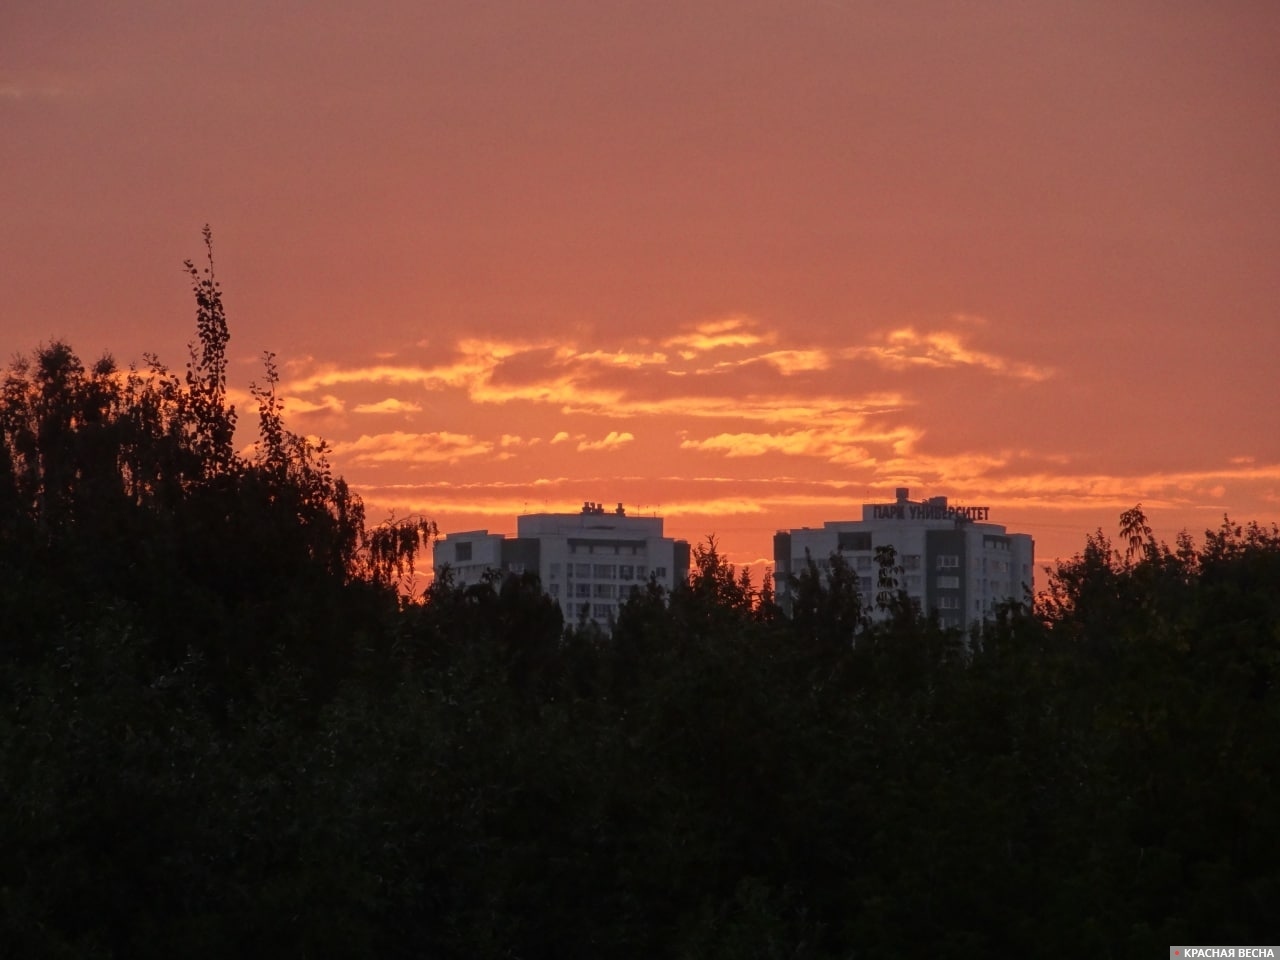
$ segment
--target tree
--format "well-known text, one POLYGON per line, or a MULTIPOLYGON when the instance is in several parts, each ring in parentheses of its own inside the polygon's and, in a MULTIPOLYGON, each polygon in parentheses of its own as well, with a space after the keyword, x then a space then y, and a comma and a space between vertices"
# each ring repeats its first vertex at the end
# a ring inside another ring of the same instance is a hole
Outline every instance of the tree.
POLYGON ((829 652, 848 651, 853 644, 855 635, 865 622, 863 599, 859 590, 859 578, 841 553, 833 553, 828 560, 828 573, 824 574, 806 549, 806 565, 799 575, 792 575, 790 585, 792 600, 791 626, 796 636, 804 643, 829 652))
POLYGON ((1126 540, 1128 544, 1125 555, 1126 562, 1131 563, 1144 549, 1149 543, 1154 548, 1151 529, 1148 524, 1140 502, 1120 515, 1120 532, 1122 539, 1126 540))

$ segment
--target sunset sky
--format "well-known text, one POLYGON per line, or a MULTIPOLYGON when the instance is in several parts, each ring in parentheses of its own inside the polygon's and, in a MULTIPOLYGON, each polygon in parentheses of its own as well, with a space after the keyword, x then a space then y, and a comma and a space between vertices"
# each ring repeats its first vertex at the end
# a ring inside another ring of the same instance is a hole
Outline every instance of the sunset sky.
POLYGON ((789 0, 306 3, 7 1, 0 8, 0 346, 6 358, 61 337, 89 361, 108 350, 124 364, 152 351, 180 371, 195 313, 182 260, 202 256, 200 227, 210 223, 231 326, 232 377, 247 427, 254 422, 246 391, 268 349, 279 354, 290 428, 330 440, 334 465, 365 498, 371 519, 425 512, 446 532, 482 528, 514 534, 517 513, 577 509, 586 499, 666 517, 667 534, 698 541, 715 532, 732 560, 763 572, 775 529, 857 517, 863 501, 891 499, 894 487, 991 508, 991 519, 1036 537, 1038 562, 1073 555, 1098 525, 1114 535, 1118 513, 1141 500, 1161 538, 1237 520, 1280 520, 1280 4, 1272 2, 873 2, 789 0))

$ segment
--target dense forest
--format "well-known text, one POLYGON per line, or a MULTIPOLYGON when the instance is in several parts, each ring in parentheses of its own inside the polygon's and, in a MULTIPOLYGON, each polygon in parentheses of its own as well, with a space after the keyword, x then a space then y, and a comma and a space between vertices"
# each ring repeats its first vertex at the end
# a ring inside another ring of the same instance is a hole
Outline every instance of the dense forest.
POLYGON ((87 368, 67 344, 49 343, 9 367, 0 402, 0 941, 10 957, 222 957, 226 956, 839 958, 1037 956, 1063 945, 1100 957, 1151 955, 1173 943, 1273 942, 1280 891, 1280 708, 1280 529, 1230 523, 1170 546, 1154 539, 1140 507, 1124 513, 1115 545, 1100 530, 1051 575, 1047 594, 964 632, 919 614, 894 590, 892 557, 884 557, 877 596, 865 598, 836 561, 830 578, 804 573, 791 617, 708 542, 696 548, 690 580, 667 595, 655 586, 624 604, 612 634, 567 623, 529 575, 462 589, 442 577, 417 598, 397 589, 435 528, 424 518, 369 524, 359 498, 329 467, 324 449, 285 428, 271 356, 257 385, 258 442, 240 452, 226 384, 227 322, 211 259, 189 269, 198 321, 185 373, 172 373, 155 358, 125 370, 106 357, 87 368))

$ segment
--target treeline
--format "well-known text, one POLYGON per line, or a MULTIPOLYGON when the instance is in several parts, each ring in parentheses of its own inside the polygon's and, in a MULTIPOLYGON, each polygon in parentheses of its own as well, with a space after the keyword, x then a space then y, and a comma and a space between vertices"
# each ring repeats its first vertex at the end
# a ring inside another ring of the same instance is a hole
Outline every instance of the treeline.
POLYGON ((751 957, 786 958, 1041 955, 1066 945, 1102 957, 1134 956, 1181 942, 1267 943, 1280 897, 1280 813, 1274 799, 1280 756, 1280 529, 1230 525, 1170 547, 1154 539, 1139 508, 1123 515, 1118 549, 1100 532, 1055 573, 1040 605, 1010 605, 979 630, 949 630, 901 600, 886 556, 876 598, 859 596, 855 577, 802 575, 790 617, 708 543, 696 549, 691 580, 666 596, 656 586, 623 604, 612 635, 569 624, 531 576, 462 589, 443 579, 413 602, 395 590, 432 527, 424 520, 368 526, 359 500, 328 467, 323 449, 284 429, 270 358, 257 397, 260 438, 249 455, 234 450, 235 413, 226 402, 226 322, 211 264, 192 273, 198 330, 186 374, 82 364, 65 344, 49 344, 9 370, 0 404, 0 936, 7 956, 751 957))

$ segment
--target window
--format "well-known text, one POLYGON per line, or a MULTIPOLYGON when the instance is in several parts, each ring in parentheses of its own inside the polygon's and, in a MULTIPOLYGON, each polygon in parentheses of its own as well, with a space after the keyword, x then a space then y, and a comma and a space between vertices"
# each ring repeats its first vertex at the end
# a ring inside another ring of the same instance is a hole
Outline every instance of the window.
POLYGON ((952 596, 939 598, 939 608, 945 610, 958 610, 960 606, 959 598, 952 596))
POLYGON ((592 611, 592 615, 597 618, 605 619, 612 615, 613 609, 612 605, 608 604, 602 604, 598 603, 593 605, 592 611))
POLYGON ((619 579, 627 581, 635 579, 634 575, 635 569, 633 565, 624 565, 619 565, 619 579))
POLYGON ((959 559, 958 555, 939 555, 937 559, 937 569, 959 568, 959 559))
POLYGON ((550 579, 557 579, 560 573, 561 564, 557 562, 554 562, 549 565, 550 569, 549 568, 550 579))
POLYGON ((550 596, 558 598, 560 594, 560 583, 550 583, 548 589, 550 596))
POLYGON ((869 595, 872 589, 872 577, 859 577, 859 590, 864 596, 869 595))
POLYGON ((665 566, 658 566, 653 569, 654 576, 660 580, 667 578, 667 571, 665 566))
POLYGON ((458 542, 455 546, 455 559, 459 562, 467 562, 472 560, 472 552, 473 544, 470 542, 458 542))
POLYGON ((594 577, 598 579, 612 579, 616 578, 617 566, 610 564, 595 564, 593 572, 594 577))
POLYGON ((857 571, 868 571, 872 569, 872 558, 868 556, 860 556, 856 558, 855 564, 857 571))
POLYGON ((960 585, 959 577, 954 575, 939 575, 936 579, 936 584, 939 589, 958 589, 960 585))
POLYGON ((591 565, 586 563, 578 563, 574 565, 574 573, 577 577, 582 578, 589 577, 591 572, 591 565))
POLYGON ((574 595, 578 598, 589 598, 590 594, 590 584, 584 583, 578 583, 575 587, 574 595))
POLYGON ((837 550, 844 551, 871 550, 871 534, 867 532, 841 531, 837 533, 837 550))
POLYGON ((598 583, 594 585, 593 596, 597 598, 612 598, 614 595, 614 586, 611 584, 598 583))
POLYGON ((921 555, 903 555, 902 559, 904 570, 908 571, 912 571, 921 569, 922 563, 922 559, 921 555))
POLYGON ((646 565, 636 565, 636 579, 646 579, 647 577, 646 565))

